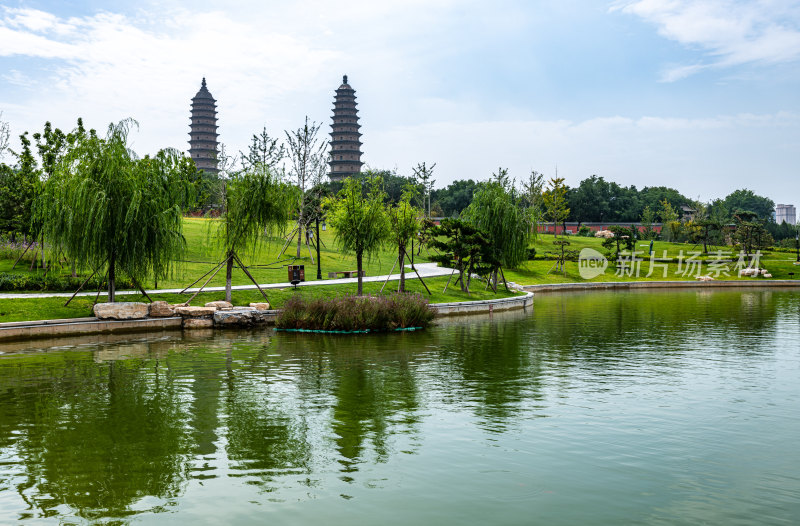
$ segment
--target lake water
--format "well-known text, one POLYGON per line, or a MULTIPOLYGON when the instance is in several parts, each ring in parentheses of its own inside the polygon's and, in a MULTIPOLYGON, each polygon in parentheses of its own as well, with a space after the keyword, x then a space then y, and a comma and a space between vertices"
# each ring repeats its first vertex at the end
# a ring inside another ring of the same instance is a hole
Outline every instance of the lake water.
POLYGON ((537 295, 532 311, 454 320, 421 332, 381 336, 330 336, 276 333, 214 333, 183 339, 176 336, 77 341, 44 351, 22 345, 0 345, 0 523, 59 524, 451 524, 797 524, 800 519, 800 293, 780 290, 701 291, 537 295))

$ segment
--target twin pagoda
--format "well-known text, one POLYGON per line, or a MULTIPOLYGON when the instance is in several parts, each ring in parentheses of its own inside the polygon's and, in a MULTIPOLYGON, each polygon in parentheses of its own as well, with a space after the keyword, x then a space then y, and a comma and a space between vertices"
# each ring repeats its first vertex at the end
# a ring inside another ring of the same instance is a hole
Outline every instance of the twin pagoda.
MULTIPOLYGON (((332 181, 339 181, 352 175, 360 173, 363 164, 361 160, 361 136, 355 91, 348 83, 346 74, 334 97, 333 118, 330 145, 329 176, 332 181)), ((216 101, 208 90, 204 77, 200 89, 191 101, 190 146, 189 152, 198 169, 215 175, 219 172, 218 163, 218 133, 216 101)))

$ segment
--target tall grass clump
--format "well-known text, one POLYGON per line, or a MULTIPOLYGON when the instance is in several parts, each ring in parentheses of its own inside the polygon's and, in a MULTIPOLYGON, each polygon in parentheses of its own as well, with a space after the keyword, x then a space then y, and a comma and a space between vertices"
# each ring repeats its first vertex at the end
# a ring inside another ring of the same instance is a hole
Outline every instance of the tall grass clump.
POLYGON ((425 298, 418 294, 401 294, 395 293, 388 296, 347 296, 328 298, 305 299, 299 296, 293 296, 279 313, 276 322, 276 327, 282 329, 295 329, 341 331, 382 331, 413 327, 427 327, 433 319, 434 313, 425 298))

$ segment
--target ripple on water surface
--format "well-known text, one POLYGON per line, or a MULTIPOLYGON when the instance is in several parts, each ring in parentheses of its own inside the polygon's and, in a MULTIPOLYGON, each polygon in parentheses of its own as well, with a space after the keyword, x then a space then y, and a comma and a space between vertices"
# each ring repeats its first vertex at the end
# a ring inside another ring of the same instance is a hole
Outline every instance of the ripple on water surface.
POLYGON ((699 524, 787 524, 800 516, 800 457, 795 449, 800 430, 800 300, 794 291, 700 291, 537 295, 533 311, 453 320, 423 332, 353 337, 262 332, 217 334, 212 338, 183 339, 173 336, 92 339, 40 350, 20 345, 3 346, 0 358, 0 523, 168 522, 244 524, 269 520, 298 523, 352 524, 355 516, 367 523, 516 524, 699 524))

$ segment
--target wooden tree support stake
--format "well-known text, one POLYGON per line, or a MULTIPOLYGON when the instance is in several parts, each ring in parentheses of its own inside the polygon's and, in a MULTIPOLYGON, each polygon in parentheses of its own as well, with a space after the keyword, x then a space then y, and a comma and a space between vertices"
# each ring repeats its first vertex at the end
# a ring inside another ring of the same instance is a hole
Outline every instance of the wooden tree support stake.
POLYGON ((139 283, 138 281, 133 278, 131 278, 134 284, 139 290, 148 300, 151 304, 153 301, 151 297, 150 297, 144 289, 139 283))
POLYGON ((212 272, 220 266, 227 262, 227 258, 225 259, 224 259, 203 275, 181 291, 180 294, 183 294, 190 288, 206 276, 212 272))
POLYGON ((227 263, 231 256, 225 259, 219 264, 214 272, 206 281, 184 304, 186 306, 190 305, 189 304, 203 289, 216 275, 223 266, 223 265, 227 263))
POLYGON ((380 293, 382 293, 386 284, 387 284, 390 278, 393 271, 399 260, 399 256, 397 257, 395 261, 392 268, 383 285, 380 290, 380 293))
POLYGON ((261 288, 257 282, 243 264, 236 253, 233 253, 233 257, 240 267, 244 272, 251 280, 267 301, 269 302, 269 299, 266 294, 261 288))
POLYGON ((96 295, 93 304, 93 306, 97 304, 98 302, 99 296, 101 292, 103 284, 107 281, 108 272, 106 272, 106 273, 101 281, 96 295))
POLYGON ((500 272, 503 280, 504 286, 507 292, 511 292, 510 291, 508 287, 507 281, 504 275, 504 273, 502 267, 499 267, 500 272))
POLYGON ((432 294, 419 273, 415 268, 414 270, 418 278, 425 288, 429 295, 433 295, 432 294))
POLYGON ((455 268, 454 268, 450 275, 446 284, 443 290, 443 293, 445 293, 456 270, 455 268))
POLYGON ((35 242, 36 241, 31 241, 20 256, 18 257, 13 266, 11 270, 13 270, 25 254, 35 242))
POLYGON ((76 296, 82 289, 91 279, 102 266, 106 263, 107 259, 97 268, 91 274, 79 287, 72 296, 68 299, 64 305, 64 307, 68 306, 69 304, 76 296))

